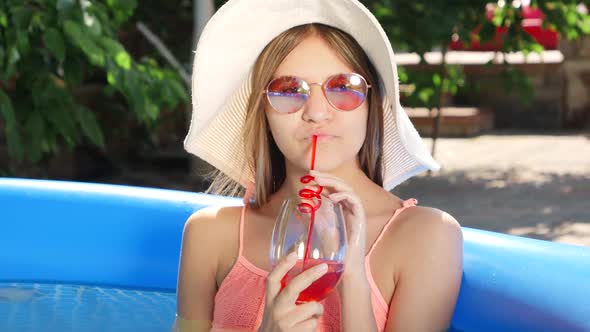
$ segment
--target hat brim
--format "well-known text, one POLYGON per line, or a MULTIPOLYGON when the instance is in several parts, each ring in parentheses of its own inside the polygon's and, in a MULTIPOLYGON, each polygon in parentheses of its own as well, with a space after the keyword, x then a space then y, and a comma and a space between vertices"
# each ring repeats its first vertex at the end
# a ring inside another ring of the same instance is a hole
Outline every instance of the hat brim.
POLYGON ((366 53, 379 74, 384 102, 385 139, 384 154, 384 188, 388 190, 412 176, 427 169, 438 170, 440 167, 425 148, 420 137, 399 103, 399 91, 397 70, 391 45, 384 31, 372 13, 357 0, 230 0, 215 13, 203 31, 198 44, 194 60, 192 83, 192 94, 193 110, 189 132, 184 142, 185 149, 211 164, 243 185, 254 179, 252 165, 245 165, 244 153, 240 148, 240 130, 244 120, 248 97, 250 93, 250 77, 252 66, 263 49, 270 41, 281 33, 293 27, 310 23, 321 23, 345 31, 355 39, 366 53))

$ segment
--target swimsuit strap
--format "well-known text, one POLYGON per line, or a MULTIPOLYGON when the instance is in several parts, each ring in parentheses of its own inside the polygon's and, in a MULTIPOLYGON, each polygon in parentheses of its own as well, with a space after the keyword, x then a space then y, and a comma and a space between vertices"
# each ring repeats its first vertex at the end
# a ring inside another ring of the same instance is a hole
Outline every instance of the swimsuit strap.
POLYGON ((384 235, 389 226, 390 226, 399 214, 406 209, 413 206, 417 205, 418 201, 414 198, 410 198, 402 202, 402 207, 395 210, 394 214, 392 216, 382 229, 379 234, 377 238, 372 245, 367 255, 367 257, 371 255, 376 246, 380 241, 384 235))
POLYGON ((238 257, 242 256, 243 248, 243 242, 244 225, 245 213, 254 190, 254 182, 249 181, 243 198, 243 202, 244 204, 242 209, 241 210, 241 214, 239 226, 239 240, 238 257))

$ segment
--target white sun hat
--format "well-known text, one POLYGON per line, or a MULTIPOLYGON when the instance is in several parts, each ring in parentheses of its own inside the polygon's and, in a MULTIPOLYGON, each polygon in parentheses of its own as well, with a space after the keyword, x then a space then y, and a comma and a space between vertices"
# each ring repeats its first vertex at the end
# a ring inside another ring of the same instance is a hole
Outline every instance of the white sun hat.
POLYGON ((189 132, 184 141, 185 149, 218 169, 245 187, 249 186, 254 180, 253 165, 248 165, 240 134, 245 119, 248 98, 251 92, 251 71, 257 58, 266 45, 279 34, 293 27, 310 23, 320 23, 345 31, 355 39, 366 53, 378 72, 384 104, 383 187, 389 191, 403 181, 427 169, 438 170, 441 166, 432 158, 399 102, 399 90, 397 70, 391 45, 383 29, 369 10, 356 0, 230 0, 218 10, 205 27, 199 40, 194 60, 192 83, 192 97, 193 109, 189 132))

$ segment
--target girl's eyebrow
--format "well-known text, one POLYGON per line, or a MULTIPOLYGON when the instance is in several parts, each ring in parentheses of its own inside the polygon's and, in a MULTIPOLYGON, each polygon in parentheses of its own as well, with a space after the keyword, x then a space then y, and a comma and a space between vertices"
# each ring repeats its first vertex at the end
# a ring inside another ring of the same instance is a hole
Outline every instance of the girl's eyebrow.
POLYGON ((307 78, 301 75, 298 75, 287 73, 279 75, 273 75, 272 79, 276 79, 276 78, 288 76, 295 77, 306 80, 307 82, 307 78))
POLYGON ((317 81, 311 80, 306 77, 298 75, 290 74, 273 75, 270 80, 273 80, 280 77, 289 76, 296 77, 305 81, 308 83, 322 83, 330 77, 335 75, 347 73, 354 73, 354 71, 348 70, 343 70, 345 71, 340 71, 332 73, 327 75, 323 78, 317 81))

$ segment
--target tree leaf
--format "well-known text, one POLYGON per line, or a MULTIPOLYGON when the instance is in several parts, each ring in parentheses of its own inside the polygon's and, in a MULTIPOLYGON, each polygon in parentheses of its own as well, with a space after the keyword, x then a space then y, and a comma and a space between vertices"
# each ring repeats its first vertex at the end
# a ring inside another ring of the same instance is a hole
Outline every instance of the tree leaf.
POLYGON ((137 1, 135 0, 107 0, 106 2, 108 6, 115 10, 121 11, 122 12, 127 15, 131 15, 135 9, 137 5, 137 1))
POLYGON ((435 87, 437 87, 441 85, 441 78, 440 74, 436 73, 435 72, 432 76, 432 81, 435 87))
POLYGON ((64 30, 68 36, 84 53, 88 58, 91 63, 100 67, 103 67, 105 62, 104 52, 91 38, 91 34, 87 32, 85 27, 76 22, 70 20, 66 20, 64 24, 64 30))
POLYGON ((127 52, 123 51, 124 52, 120 52, 115 56, 115 60, 118 66, 122 68, 122 69, 129 70, 131 69, 131 62, 132 62, 131 58, 127 52))
MULTIPOLYGON (((168 83, 171 89, 174 93, 176 97, 184 101, 188 101, 188 97, 187 92, 184 85, 179 82, 178 80, 174 79, 170 79, 168 83)), ((174 106, 176 105, 171 105, 174 106)))
POLYGON ((27 158, 31 161, 35 163, 39 161, 42 157, 43 153, 42 142, 45 135, 45 125, 43 119, 41 115, 38 111, 32 111, 29 115, 25 123, 24 127, 29 137, 30 135, 30 140, 27 146, 27 158))
POLYGON ((499 27, 503 25, 503 22, 505 17, 504 12, 501 8, 496 8, 494 12, 494 15, 492 19, 492 23, 497 27, 499 27))
POLYGON ((51 127, 64 139, 68 146, 73 147, 79 140, 79 132, 74 113, 74 104, 72 95, 68 93, 68 91, 57 85, 51 77, 41 77, 35 82, 33 91, 36 91, 34 98, 35 108, 40 111, 46 122, 51 124, 51 127))
POLYGON ((84 20, 84 24, 87 28, 87 29, 92 35, 97 36, 97 37, 102 35, 102 26, 99 20, 94 16, 85 10, 83 14, 84 20))
POLYGON ((65 56, 65 43, 63 38, 61 34, 57 29, 53 28, 48 28, 45 32, 43 37, 45 45, 52 55, 61 63, 63 63, 65 56))
POLYGON ((67 61, 63 62, 64 78, 66 83, 68 87, 75 87, 81 83, 84 76, 84 64, 80 56, 75 56, 68 53, 67 61))
POLYGON ((418 98, 425 104, 429 104, 429 102, 431 98, 434 94, 434 89, 430 88, 422 88, 418 93, 418 98))
POLYGON ((566 14, 566 21, 568 25, 572 26, 576 25, 576 24, 578 20, 578 16, 576 10, 568 10, 566 14))
POLYGON ((5 133, 7 140, 8 149, 11 155, 15 157, 18 161, 22 161, 24 158, 24 152, 23 147, 20 136, 18 132, 18 126, 12 103, 8 95, 5 94, 3 90, 0 89, 0 113, 3 117, 5 122, 5 133))
POLYGON ((14 24, 17 29, 24 32, 28 31, 29 25, 31 21, 32 15, 33 13, 31 8, 25 4, 18 6, 12 7, 10 11, 12 18, 14 24))
POLYGON ((8 23, 8 21, 6 13, 1 7, 0 10, 0 27, 7 27, 8 23))
POLYGON ((131 69, 132 60, 129 54, 121 44, 117 41, 113 39, 105 37, 98 38, 99 43, 109 56, 113 58, 118 66, 123 69, 127 70, 131 69))
POLYGON ((57 6, 56 6, 58 11, 67 13, 68 12, 72 10, 75 5, 75 0, 57 0, 57 6))
POLYGON ((18 30, 16 32, 16 45, 21 54, 25 54, 29 53, 30 49, 29 35, 24 31, 18 30))
POLYGON ((52 126, 61 136, 69 146, 74 146, 77 141, 77 129, 75 123, 71 117, 71 108, 57 108, 46 108, 44 113, 44 117, 50 122, 52 126))
POLYGON ((105 145, 104 136, 102 131, 97 121, 95 114, 84 106, 78 106, 77 111, 77 118, 78 122, 81 126, 84 134, 94 144, 104 149, 105 145))
POLYGON ((45 30, 45 24, 44 19, 45 15, 39 12, 36 12, 33 16, 31 20, 30 29, 30 31, 41 30, 45 30))
POLYGON ((590 34, 590 15, 585 17, 584 18, 584 19, 579 21, 578 24, 577 23, 579 29, 585 34, 590 34))
POLYGON ((21 55, 16 46, 12 46, 14 47, 10 47, 7 53, 8 65, 16 64, 21 58, 21 55))
POLYGON ((151 102, 147 101, 145 107, 145 112, 147 116, 149 121, 156 121, 160 113, 160 108, 155 104, 151 102))
POLYGON ((107 82, 111 85, 115 85, 117 84, 116 73, 112 72, 114 71, 109 71, 107 74, 107 82))
POLYGON ((534 52, 540 53, 544 51, 545 49, 541 44, 537 43, 534 43, 530 45, 530 50, 534 52))
POLYGON ((126 51, 125 50, 125 48, 117 41, 111 38, 103 36, 102 36, 97 39, 97 40, 100 46, 105 50, 107 54, 114 58, 118 53, 126 51))

